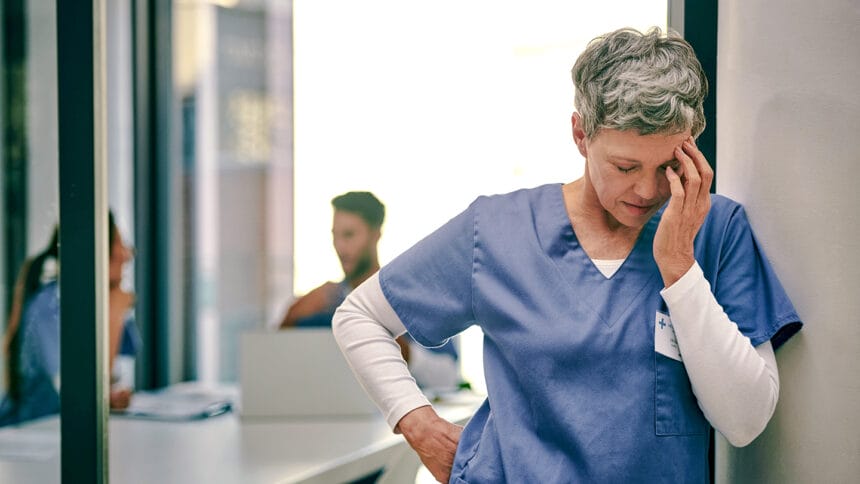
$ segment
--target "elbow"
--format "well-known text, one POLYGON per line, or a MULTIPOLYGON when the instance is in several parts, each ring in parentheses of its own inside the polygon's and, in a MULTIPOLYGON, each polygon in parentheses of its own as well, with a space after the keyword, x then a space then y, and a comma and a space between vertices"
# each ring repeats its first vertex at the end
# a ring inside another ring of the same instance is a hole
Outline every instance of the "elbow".
POLYGON ((738 448, 745 447, 751 443, 760 435, 764 428, 753 428, 752 427, 745 429, 737 429, 721 433, 732 446, 738 448))
MULTIPOLYGON (((775 412, 779 397, 779 377, 773 360, 770 364, 765 363, 763 371, 759 372, 750 384, 736 388, 731 392, 734 396, 724 398, 725 407, 719 412, 713 411, 708 419, 732 446, 739 448, 745 447, 752 443, 764 431, 775 412)), ((770 358, 773 358, 770 351, 770 358)))
POLYGON ((292 312, 288 312, 284 317, 279 325, 279 329, 288 329, 294 327, 296 322, 296 319, 292 312))
POLYGON ((744 418, 737 421, 732 425, 727 425, 722 428, 717 428, 720 432, 732 446, 739 448, 745 447, 753 442, 765 429, 775 409, 776 402, 772 401, 771 405, 756 415, 747 414, 744 418))
POLYGON ((336 341, 341 345, 344 338, 348 337, 348 333, 354 328, 357 318, 357 313, 353 306, 347 302, 346 302, 337 308, 332 318, 332 331, 336 341))

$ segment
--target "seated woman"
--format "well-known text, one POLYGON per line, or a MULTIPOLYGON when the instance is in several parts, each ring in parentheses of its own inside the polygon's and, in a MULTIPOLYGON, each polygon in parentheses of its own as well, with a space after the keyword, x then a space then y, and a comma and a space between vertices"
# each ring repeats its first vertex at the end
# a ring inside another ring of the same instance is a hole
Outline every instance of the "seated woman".
MULTIPOLYGON (((55 228, 51 242, 45 250, 23 264, 16 283, 10 315, 4 340, 7 392, 0 405, 0 426, 18 423, 59 412, 60 373, 59 368, 60 308, 59 304, 60 290, 55 271, 51 271, 48 262, 55 261, 54 269, 59 268, 58 232, 55 228)), ((135 297, 121 288, 123 266, 131 259, 132 251, 124 243, 114 222, 113 214, 109 214, 109 357, 112 381, 129 381, 128 375, 120 375, 116 363, 118 354, 133 358, 140 344, 140 339, 132 319, 128 317, 135 297)), ((128 386, 111 385, 110 408, 122 409, 129 405, 131 390, 128 386)))

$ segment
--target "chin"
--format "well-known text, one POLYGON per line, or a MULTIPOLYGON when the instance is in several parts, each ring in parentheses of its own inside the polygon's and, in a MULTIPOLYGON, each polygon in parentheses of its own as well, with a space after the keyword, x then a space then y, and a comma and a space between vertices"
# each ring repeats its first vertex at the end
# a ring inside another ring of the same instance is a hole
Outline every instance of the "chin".
POLYGON ((633 216, 629 214, 619 214, 617 217, 616 214, 611 214, 619 224, 629 228, 633 228, 640 229, 645 226, 650 219, 654 214, 654 212, 649 212, 648 214, 640 216, 633 216))
POLYGON ((610 214, 620 223, 625 226, 633 228, 641 228, 654 216, 662 205, 663 204, 656 204, 644 213, 633 213, 624 204, 610 214))

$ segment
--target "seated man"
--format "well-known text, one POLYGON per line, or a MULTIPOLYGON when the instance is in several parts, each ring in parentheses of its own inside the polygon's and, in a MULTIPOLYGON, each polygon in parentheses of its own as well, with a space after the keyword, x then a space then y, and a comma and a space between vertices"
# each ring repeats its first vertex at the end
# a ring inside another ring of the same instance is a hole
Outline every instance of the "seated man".
MULTIPOLYGON (((349 192, 333 198, 332 203, 334 210, 332 230, 334 247, 344 272, 344 279, 339 282, 328 281, 294 302, 290 307, 281 323, 279 328, 331 326, 332 315, 349 293, 379 269, 377 248, 385 213, 385 206, 370 192, 349 192)), ((456 388, 460 382, 457 366, 458 355, 452 341, 439 348, 425 348, 415 342, 407 333, 398 340, 404 357, 418 384, 423 388, 444 389, 456 388)))

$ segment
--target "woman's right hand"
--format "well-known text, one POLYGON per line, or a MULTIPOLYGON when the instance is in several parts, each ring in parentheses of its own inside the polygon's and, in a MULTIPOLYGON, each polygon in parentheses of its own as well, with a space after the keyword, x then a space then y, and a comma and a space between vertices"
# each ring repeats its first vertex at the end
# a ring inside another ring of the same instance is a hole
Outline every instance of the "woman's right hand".
POLYGON ((449 481, 456 451, 463 428, 439 417, 431 406, 422 406, 408 413, 399 421, 396 430, 403 434, 409 444, 417 453, 421 460, 437 481, 446 483, 449 481))

